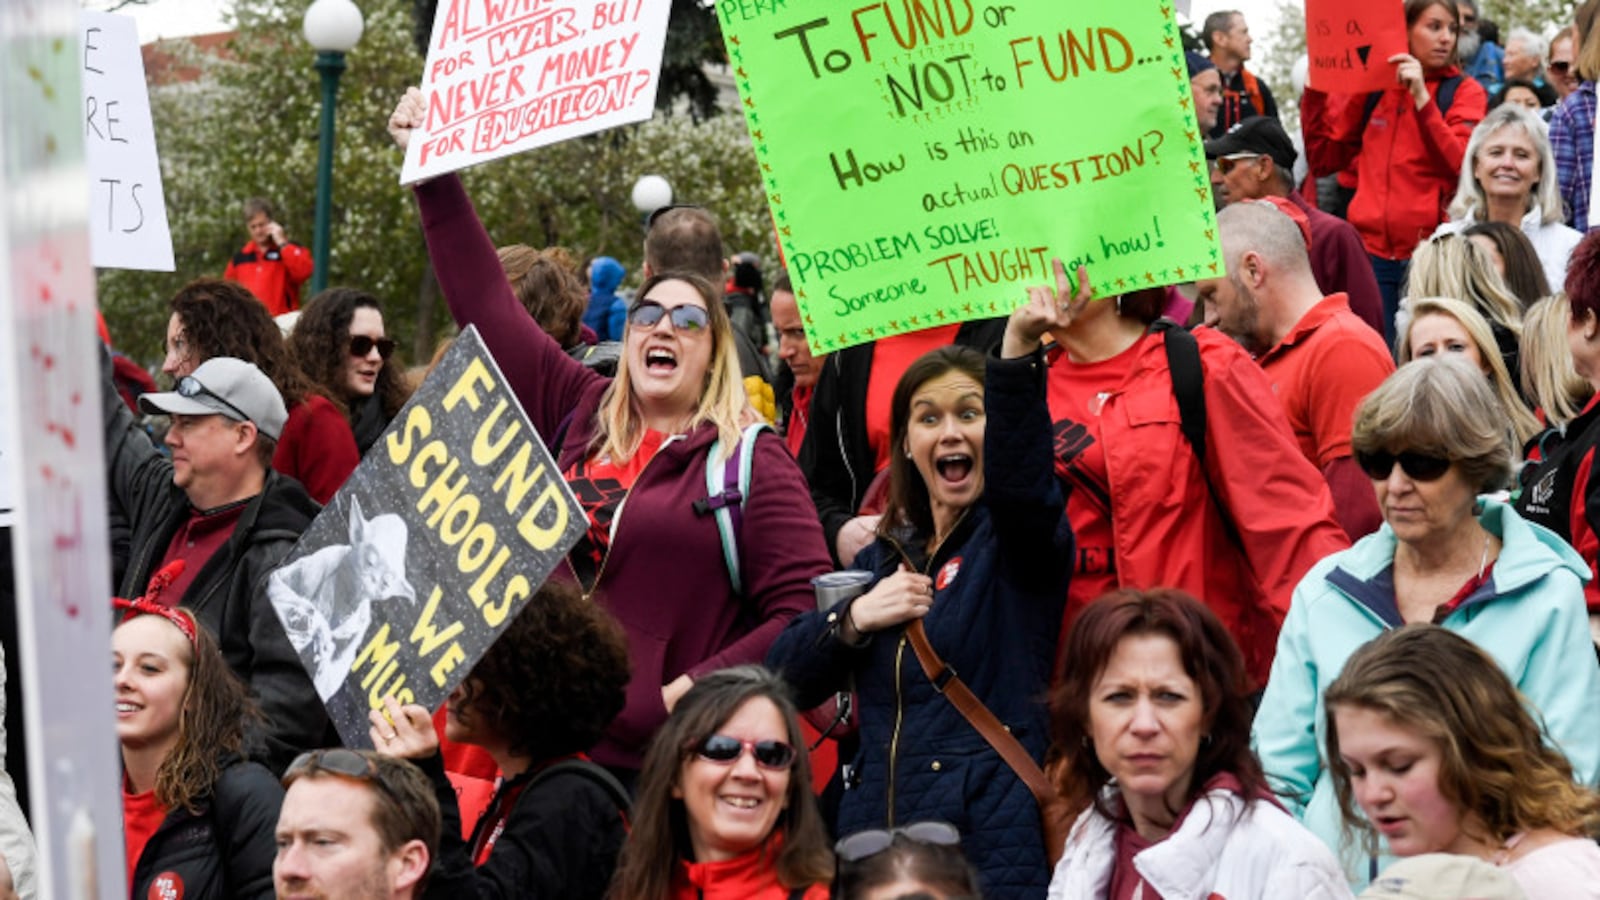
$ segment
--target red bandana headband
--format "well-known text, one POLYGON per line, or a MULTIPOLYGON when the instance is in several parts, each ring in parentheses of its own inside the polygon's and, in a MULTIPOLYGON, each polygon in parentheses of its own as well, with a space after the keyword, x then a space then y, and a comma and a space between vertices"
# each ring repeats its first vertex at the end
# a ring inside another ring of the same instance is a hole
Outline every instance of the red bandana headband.
POLYGON ((186 614, 159 602, 159 594, 174 581, 184 571, 185 561, 176 560, 159 570, 151 579, 144 596, 131 599, 113 598, 113 607, 127 610, 124 621, 141 614, 157 615, 166 619, 176 626, 185 636, 193 648, 196 644, 197 639, 194 621, 186 614))

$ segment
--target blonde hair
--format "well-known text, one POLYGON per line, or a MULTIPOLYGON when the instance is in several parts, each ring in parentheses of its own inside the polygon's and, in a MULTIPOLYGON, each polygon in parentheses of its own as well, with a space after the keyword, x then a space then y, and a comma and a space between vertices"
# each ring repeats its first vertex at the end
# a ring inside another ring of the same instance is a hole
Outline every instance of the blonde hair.
POLYGON ((1503 103, 1488 113, 1471 134, 1460 173, 1457 191, 1449 206, 1449 216, 1458 220, 1470 217, 1478 221, 1487 220, 1487 196, 1475 173, 1477 158, 1484 144, 1497 133, 1506 129, 1520 130, 1533 145, 1540 164, 1539 180, 1530 193, 1529 202, 1539 205, 1542 224, 1565 221, 1564 208, 1557 181, 1556 165, 1544 122, 1534 113, 1515 103, 1503 103))
POLYGON ((1559 292, 1532 304, 1524 315, 1524 328, 1520 343, 1520 377, 1522 390, 1551 426, 1563 426, 1577 417, 1594 392, 1593 387, 1576 372, 1567 338, 1571 309, 1565 293, 1559 292))
POLYGON ((1399 368, 1362 401, 1355 414, 1351 439, 1354 452, 1367 453, 1407 449, 1444 457, 1458 465, 1467 481, 1479 492, 1504 488, 1511 476, 1510 432, 1503 425, 1499 402, 1482 373, 1452 353, 1413 360, 1399 368))
POLYGON ((1407 283, 1407 297, 1451 297, 1465 301, 1475 307, 1491 325, 1497 325, 1519 338, 1521 333, 1521 304, 1505 283, 1486 254, 1467 238, 1452 234, 1443 234, 1420 243, 1412 258, 1407 283))
POLYGON ((1453 319, 1466 331, 1488 371, 1488 377, 1513 430, 1519 447, 1539 433, 1540 425, 1519 395, 1506 366, 1487 320, 1466 302, 1446 297, 1408 298, 1409 319, 1396 341, 1396 356, 1402 365, 1412 360, 1410 336, 1415 323, 1424 316, 1439 315, 1453 319))
MULTIPOLYGON (((695 273, 670 271, 652 275, 639 289, 637 297, 645 300, 655 286, 667 281, 681 281, 694 288, 706 304, 712 345, 711 356, 697 406, 688 425, 691 429, 707 421, 716 425, 724 459, 731 455, 738 444, 743 423, 754 420, 743 384, 729 317, 720 297, 711 283, 695 273)), ((598 425, 590 452, 606 456, 617 462, 626 462, 638 451, 645 431, 643 416, 632 388, 629 352, 619 355, 616 375, 602 397, 596 416, 598 425)))

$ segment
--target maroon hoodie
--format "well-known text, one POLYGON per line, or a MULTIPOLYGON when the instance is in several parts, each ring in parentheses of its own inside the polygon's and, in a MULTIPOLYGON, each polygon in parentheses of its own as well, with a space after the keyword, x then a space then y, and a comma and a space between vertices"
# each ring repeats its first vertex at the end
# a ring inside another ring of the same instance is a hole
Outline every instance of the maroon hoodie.
MULTIPOLYGON (((717 430, 705 423, 663 447, 641 473, 621 509, 595 596, 621 623, 627 634, 632 672, 626 706, 591 754, 601 764, 638 769, 646 743, 667 716, 660 688, 685 672, 692 678, 729 666, 759 662, 790 617, 815 607, 809 579, 832 568, 818 518, 800 471, 778 436, 764 432, 757 440, 738 543, 745 596, 733 592, 714 518, 694 512, 693 504, 706 496, 706 459, 717 430)), ((564 473, 582 460, 597 428, 596 411, 609 381, 570 357, 539 328, 513 295, 490 240, 456 175, 434 179, 415 188, 428 247, 443 291, 459 326, 474 324, 540 435, 551 436, 571 416, 559 456, 564 473)), ((568 564, 555 577, 574 578, 568 564)))

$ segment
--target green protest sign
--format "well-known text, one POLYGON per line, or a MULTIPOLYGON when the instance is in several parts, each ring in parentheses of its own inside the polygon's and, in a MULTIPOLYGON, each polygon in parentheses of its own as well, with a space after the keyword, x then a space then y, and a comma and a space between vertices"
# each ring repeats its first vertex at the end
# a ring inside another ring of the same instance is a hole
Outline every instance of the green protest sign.
POLYGON ((940 324, 1007 313, 1026 297, 1022 285, 1049 283, 1051 257, 1087 266, 1098 296, 1216 275, 1222 270, 1206 167, 1180 40, 1170 0, 988 4, 975 0, 718 0, 717 7, 777 229, 813 348, 824 351, 940 324))

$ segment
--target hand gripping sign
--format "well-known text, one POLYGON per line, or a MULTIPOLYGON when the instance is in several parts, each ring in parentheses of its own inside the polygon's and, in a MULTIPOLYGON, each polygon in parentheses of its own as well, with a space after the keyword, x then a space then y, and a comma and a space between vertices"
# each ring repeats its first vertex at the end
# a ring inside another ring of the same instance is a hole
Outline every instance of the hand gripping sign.
POLYGON ((436 710, 579 538, 588 520, 473 327, 462 333, 376 445, 269 580, 269 598, 347 747, 370 747, 368 710, 381 708, 386 694, 436 710))

